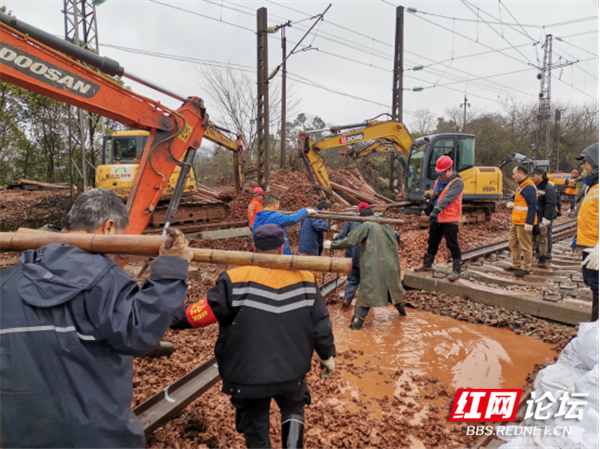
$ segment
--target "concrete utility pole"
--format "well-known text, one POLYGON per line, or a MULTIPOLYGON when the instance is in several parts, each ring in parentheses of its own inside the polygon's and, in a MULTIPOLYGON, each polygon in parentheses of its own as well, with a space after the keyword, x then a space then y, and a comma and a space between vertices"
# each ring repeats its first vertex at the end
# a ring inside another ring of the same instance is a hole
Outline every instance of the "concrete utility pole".
POLYGON ((267 9, 263 7, 257 11, 257 44, 258 50, 257 71, 257 151, 258 155, 257 166, 257 182, 267 193, 270 189, 269 182, 270 173, 269 164, 269 113, 268 80, 269 76, 268 69, 267 25, 267 9))
POLYGON ((463 125, 462 130, 463 134, 465 132, 466 124, 466 117, 467 105, 468 107, 472 106, 468 102, 466 94, 465 93, 464 102, 459 106, 464 108, 463 116, 463 125))
MULTIPOLYGON (((403 119, 403 45, 404 23, 404 6, 398 6, 396 10, 395 45, 394 58, 393 83, 392 118, 397 121, 402 123, 403 119)), ((397 174, 398 181, 398 193, 402 191, 401 181, 399 173, 399 158, 398 161, 398 170, 396 171, 395 162, 396 158, 396 154, 390 154, 389 158, 390 166, 389 188, 393 193, 393 184, 397 174)))
MULTIPOLYGON (((96 13, 93 0, 63 0, 65 27, 65 39, 77 45, 99 55, 96 13)), ((80 139, 82 154, 81 167, 81 171, 78 170, 82 178, 83 190, 87 190, 87 160, 85 114, 83 110, 76 108, 77 119, 75 123, 76 132, 80 139)), ((69 132, 71 187, 71 195, 73 201, 73 185, 72 164, 74 164, 72 155, 73 151, 73 133, 69 132)), ((71 108, 69 105, 69 122, 71 127, 71 108)))
POLYGON ((281 169, 285 168, 286 152, 286 72, 286 46, 285 27, 281 27, 281 32, 282 58, 282 83, 281 87, 282 93, 282 101, 281 124, 281 140, 280 163, 280 167, 281 169))
POLYGON ((554 136, 554 140, 556 160, 556 171, 559 172, 559 146, 560 136, 559 125, 561 122, 561 109, 555 109, 555 121, 554 136))

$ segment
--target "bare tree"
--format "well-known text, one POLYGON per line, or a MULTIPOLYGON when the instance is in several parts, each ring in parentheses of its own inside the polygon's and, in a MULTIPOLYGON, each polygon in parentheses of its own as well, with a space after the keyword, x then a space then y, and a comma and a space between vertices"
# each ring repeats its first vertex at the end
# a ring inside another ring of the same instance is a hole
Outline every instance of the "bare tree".
MULTIPOLYGON (((246 72, 235 70, 231 68, 204 67, 199 70, 200 75, 199 84, 206 94, 204 99, 211 121, 234 132, 241 132, 247 147, 254 154, 256 146, 256 120, 257 106, 256 77, 246 72)), ((269 85, 269 123, 272 138, 270 143, 272 160, 280 158, 278 152, 273 150, 278 146, 281 124, 281 94, 279 78, 274 78, 269 85)), ((288 86, 287 99, 287 113, 290 117, 294 112, 298 102, 288 86)))
POLYGON ((411 123, 411 130, 414 135, 426 135, 430 133, 434 127, 434 119, 433 115, 429 109, 417 109, 413 115, 414 119, 411 123))

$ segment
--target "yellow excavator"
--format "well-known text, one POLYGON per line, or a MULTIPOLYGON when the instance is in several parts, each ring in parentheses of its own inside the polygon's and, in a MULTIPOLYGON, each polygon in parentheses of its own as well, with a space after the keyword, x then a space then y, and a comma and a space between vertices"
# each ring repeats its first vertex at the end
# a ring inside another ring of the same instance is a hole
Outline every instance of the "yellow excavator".
POLYGON ((401 197, 411 203, 402 209, 403 213, 422 213, 419 204, 424 201, 426 192, 432 193, 436 178, 435 166, 439 156, 448 155, 454 162, 454 166, 463 179, 465 186, 463 197, 463 215, 460 221, 467 222, 488 221, 495 210, 496 202, 502 198, 502 172, 496 167, 475 167, 475 135, 459 133, 444 133, 422 137, 414 141, 403 124, 393 120, 386 121, 371 120, 360 123, 333 127, 326 129, 299 133, 299 148, 302 159, 314 184, 330 202, 335 202, 332 189, 321 152, 328 148, 345 147, 337 154, 356 159, 376 153, 395 153, 404 167, 405 175, 403 183, 398 185, 401 197), (331 134, 314 143, 308 134, 327 131, 331 134))
MULTIPOLYGON (((126 201, 130 194, 137 171, 141 154, 145 147, 148 139, 149 133, 145 131, 116 131, 103 138, 102 164, 96 168, 96 186, 113 190, 122 199, 126 201)), ((175 223, 186 226, 186 232, 193 232, 194 225, 204 225, 225 220, 229 214, 229 205, 216 199, 208 199, 204 196, 193 195, 197 193, 203 194, 203 187, 197 184, 193 169, 190 169, 185 185, 182 200, 175 219, 175 223)), ((235 141, 218 130, 229 132, 211 123, 204 130, 204 138, 209 140, 232 151, 234 160, 235 180, 235 186, 238 193, 243 188, 242 155, 246 148, 239 132, 235 141)), ((163 192, 150 220, 148 228, 158 228, 164 224, 168 202, 172 195, 179 177, 181 167, 177 166, 163 192)))

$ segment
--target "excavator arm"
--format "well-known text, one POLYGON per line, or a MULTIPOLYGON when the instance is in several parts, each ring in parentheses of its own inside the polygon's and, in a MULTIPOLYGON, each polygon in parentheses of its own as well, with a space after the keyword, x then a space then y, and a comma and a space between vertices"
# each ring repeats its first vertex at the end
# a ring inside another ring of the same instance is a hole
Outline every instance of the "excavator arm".
MULTIPOLYGON (((64 54, 96 66, 109 75, 128 76, 137 81, 141 80, 130 75, 115 61, 100 57, 0 12, 0 77, 4 81, 80 108, 121 122, 132 128, 149 131, 150 135, 144 148, 127 206, 130 214, 130 224, 125 233, 141 235, 173 171, 188 150, 194 150, 200 147, 204 131, 204 122, 208 120, 202 99, 195 97, 183 98, 169 94, 183 101, 183 105, 174 111, 157 102, 132 92, 100 73, 96 72, 64 54)), ((156 88, 164 93, 169 92, 156 88)))
POLYGON ((243 174, 243 153, 246 149, 242 136, 240 132, 236 133, 237 137, 235 142, 219 131, 220 130, 231 133, 232 132, 224 129, 210 122, 204 130, 204 138, 225 148, 233 152, 234 164, 234 173, 235 187, 237 192, 240 192, 244 185, 243 174))
POLYGON ((344 147, 338 154, 349 157, 355 160, 376 153, 392 153, 397 154, 402 153, 407 158, 414 140, 401 122, 393 121, 379 121, 373 120, 357 124, 334 127, 314 132, 330 131, 333 136, 328 136, 315 143, 309 137, 308 133, 302 131, 299 135, 299 146, 300 154, 314 184, 325 196, 330 202, 334 202, 334 196, 321 152, 326 149, 344 147), (364 143, 368 143, 365 147, 358 149, 348 145, 364 143), (343 129, 353 129, 344 133, 340 133, 343 129))

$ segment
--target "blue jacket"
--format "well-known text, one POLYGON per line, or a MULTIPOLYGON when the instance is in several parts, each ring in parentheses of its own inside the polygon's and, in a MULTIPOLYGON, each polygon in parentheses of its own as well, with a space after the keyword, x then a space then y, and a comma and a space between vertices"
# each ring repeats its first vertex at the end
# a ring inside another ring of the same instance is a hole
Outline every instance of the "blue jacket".
MULTIPOLYGON (((346 249, 345 257, 352 259, 352 270, 353 274, 359 276, 360 270, 360 246, 358 245, 351 248, 346 249)), ((334 240, 340 240, 346 237, 353 230, 359 226, 361 222, 348 221, 344 226, 338 235, 334 240)))
POLYGON ((324 232, 328 230, 328 225, 323 219, 305 218, 302 222, 300 233, 299 252, 305 254, 315 256, 320 256, 323 250, 324 232))
POLYGON ((301 209, 294 214, 288 215, 280 213, 276 211, 262 209, 262 211, 257 214, 252 228, 253 240, 254 242, 254 231, 259 227, 266 224, 276 224, 283 228, 284 234, 284 255, 292 255, 289 243, 288 237, 285 227, 293 225, 301 221, 308 216, 308 211, 305 209, 301 209))
POLYGON ((144 356, 158 343, 170 324, 173 315, 186 296, 187 261, 161 255, 151 264, 151 277, 141 287, 106 256, 87 252, 69 245, 51 244, 34 251, 24 251, 21 262, 0 272, 0 294, 2 305, 0 320, 0 366, 1 372, 0 395, 0 447, 97 447, 143 448, 145 441, 142 425, 131 410, 133 387, 133 356, 144 356))

